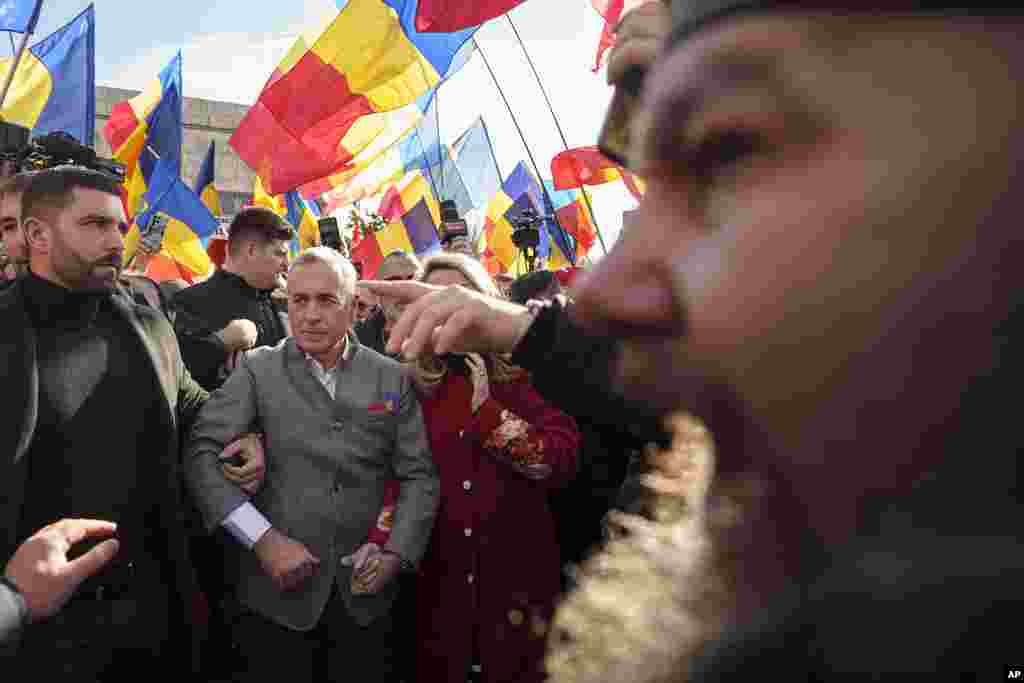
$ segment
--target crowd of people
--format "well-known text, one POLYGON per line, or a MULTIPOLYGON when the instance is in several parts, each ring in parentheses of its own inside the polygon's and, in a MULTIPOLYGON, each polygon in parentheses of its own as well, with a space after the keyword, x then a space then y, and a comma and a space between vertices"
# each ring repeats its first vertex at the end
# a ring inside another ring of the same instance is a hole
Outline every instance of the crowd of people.
POLYGON ((1020 16, 1000 10, 958 10, 931 3, 806 3, 677 0, 643 4, 620 23, 608 73, 628 126, 606 142, 648 185, 634 222, 607 256, 565 288, 557 274, 533 273, 501 287, 470 254, 389 254, 371 280, 360 280, 344 254, 319 246, 287 261, 292 228, 270 210, 249 207, 234 217, 224 265, 201 284, 158 286, 122 271, 124 216, 115 179, 71 166, 15 176, 0 189, 0 227, 15 276, 0 294, 0 364, 5 380, 0 469, 0 648, 0 667, 48 680, 122 681, 152 662, 180 680, 557 681, 709 681, 751 675, 822 681, 836 674, 1002 675, 1019 662, 1017 616, 1024 564, 1012 395, 1021 238, 1015 229, 1022 136, 1020 16))

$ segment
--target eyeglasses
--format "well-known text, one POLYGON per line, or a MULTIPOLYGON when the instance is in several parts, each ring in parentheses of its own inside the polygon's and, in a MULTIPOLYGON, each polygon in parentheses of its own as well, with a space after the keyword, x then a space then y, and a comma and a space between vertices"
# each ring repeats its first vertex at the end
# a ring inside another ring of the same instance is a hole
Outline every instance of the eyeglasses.
POLYGON ((415 275, 396 275, 383 278, 384 281, 404 281, 411 280, 415 279, 415 275))

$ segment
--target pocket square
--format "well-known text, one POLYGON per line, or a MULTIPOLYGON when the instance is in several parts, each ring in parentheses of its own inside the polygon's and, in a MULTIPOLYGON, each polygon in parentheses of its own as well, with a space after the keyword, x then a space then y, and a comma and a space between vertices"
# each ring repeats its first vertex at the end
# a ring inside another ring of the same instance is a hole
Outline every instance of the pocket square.
POLYGON ((378 402, 368 405, 368 412, 372 414, 380 414, 389 413, 393 410, 389 402, 378 402))

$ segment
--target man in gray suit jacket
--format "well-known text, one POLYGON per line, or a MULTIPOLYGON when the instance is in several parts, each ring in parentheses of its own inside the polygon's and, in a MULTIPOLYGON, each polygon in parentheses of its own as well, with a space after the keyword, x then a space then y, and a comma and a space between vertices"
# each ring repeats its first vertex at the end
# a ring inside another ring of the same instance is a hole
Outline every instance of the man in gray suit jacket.
POLYGON ((362 346, 349 332, 354 312, 356 271, 338 252, 320 247, 305 251, 294 263, 288 277, 289 317, 294 336, 273 347, 253 350, 201 410, 186 451, 186 479, 210 530, 222 525, 240 541, 232 558, 239 612, 231 629, 248 668, 247 680, 299 683, 329 673, 377 681, 392 680, 390 608, 398 585, 393 579, 400 569, 413 570, 425 551, 439 502, 440 485, 414 389, 398 363, 362 346), (266 435, 266 480, 252 500, 225 477, 217 461, 223 446, 255 425, 266 435), (397 479, 401 487, 389 539, 383 549, 364 545, 381 509, 386 482, 397 479))

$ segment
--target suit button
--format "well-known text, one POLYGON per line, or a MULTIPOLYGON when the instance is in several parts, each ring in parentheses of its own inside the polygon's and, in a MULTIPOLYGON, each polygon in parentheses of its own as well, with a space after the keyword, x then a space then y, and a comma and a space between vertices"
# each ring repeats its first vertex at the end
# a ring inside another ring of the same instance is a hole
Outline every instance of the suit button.
POLYGON ((475 580, 474 574, 470 573, 467 576, 467 583, 469 584, 473 584, 475 580))
POLYGON ((471 537, 473 532, 471 528, 464 528, 464 533, 466 537, 471 537))
POLYGON ((463 489, 468 492, 472 489, 472 482, 469 480, 465 480, 462 484, 463 489))
POLYGON ((525 617, 524 613, 520 610, 516 609, 513 609, 508 611, 508 618, 510 623, 515 626, 519 626, 523 624, 525 617))
POLYGON ((331 429, 334 431, 341 431, 343 428, 343 423, 339 421, 338 421, 331 423, 331 429))
POLYGON ((464 437, 464 430, 460 430, 459 433, 459 437, 462 438, 464 437))

